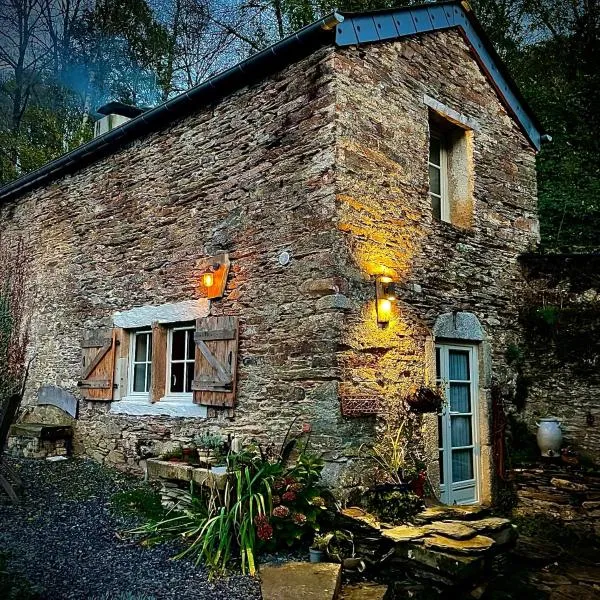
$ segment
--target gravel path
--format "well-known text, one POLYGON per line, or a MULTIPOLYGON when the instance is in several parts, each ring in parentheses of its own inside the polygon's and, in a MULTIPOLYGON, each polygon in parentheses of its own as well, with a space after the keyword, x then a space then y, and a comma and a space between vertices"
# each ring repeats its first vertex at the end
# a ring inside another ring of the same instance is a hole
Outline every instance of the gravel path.
POLYGON ((261 596, 258 582, 249 577, 238 575, 211 583, 204 568, 194 566, 187 560, 170 561, 176 547, 165 544, 151 548, 143 548, 132 541, 119 539, 115 532, 132 526, 131 520, 112 514, 109 503, 110 497, 116 492, 139 484, 139 482, 86 460, 71 459, 60 462, 33 460, 12 461, 25 481, 26 489, 21 506, 0 503, 0 551, 10 551, 9 567, 25 575, 30 582, 44 587, 43 599, 52 600, 72 599, 111 600, 126 592, 161 600, 177 599, 182 600, 259 600, 261 596))

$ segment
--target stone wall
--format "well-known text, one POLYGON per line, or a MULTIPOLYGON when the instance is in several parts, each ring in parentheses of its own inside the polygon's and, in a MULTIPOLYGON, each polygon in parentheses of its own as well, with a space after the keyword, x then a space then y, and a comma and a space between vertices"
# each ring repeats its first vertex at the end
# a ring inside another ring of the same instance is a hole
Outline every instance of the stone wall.
MULTIPOLYGON (((33 333, 36 357, 29 382, 28 402, 41 384, 56 384, 75 393, 80 373, 80 338, 87 328, 110 325, 114 311, 198 297, 198 261, 222 249, 229 252, 232 265, 224 299, 211 303, 211 315, 236 314, 241 324, 237 403, 233 418, 226 412, 211 412, 206 420, 112 415, 107 404, 83 402, 75 431, 75 449, 96 459, 136 469, 139 460, 205 430, 239 434, 243 439, 278 440, 296 415, 313 424, 312 445, 326 453, 328 477, 350 474, 343 484, 352 485, 362 480, 350 467, 359 445, 374 434, 373 418, 343 418, 339 400, 394 398, 407 382, 423 379, 432 347, 431 328, 438 314, 458 309, 475 313, 487 332, 495 377, 505 382, 515 377, 504 361, 505 348, 518 329, 516 314, 522 279, 515 257, 537 241, 534 151, 506 112, 457 32, 439 32, 397 42, 342 49, 324 49, 258 85, 243 90, 74 174, 1 207, 0 221, 9 234, 26 233, 35 283, 33 333), (478 126, 473 135, 473 212, 468 230, 433 220, 428 191, 427 157, 428 117, 425 94, 457 111, 478 126), (391 325, 383 330, 375 323, 373 274, 392 274, 402 286, 391 325), (286 267, 276 259, 284 249, 293 257, 286 267)), ((484 460, 489 463, 490 447, 487 427, 488 381, 484 379, 480 400, 484 408, 484 460)), ((421 432, 435 445, 435 423, 421 432)))
POLYGON ((80 341, 85 330, 112 324, 112 314, 132 307, 187 300, 199 296, 197 262, 221 249, 229 252, 232 265, 224 300, 211 302, 211 315, 234 314, 240 317, 241 328, 237 404, 233 421, 223 411, 206 420, 112 415, 106 403, 81 402, 75 437, 75 450, 107 462, 137 467, 138 460, 208 429, 237 434, 246 439, 279 440, 295 416, 314 423, 316 448, 335 448, 342 435, 335 419, 337 404, 335 383, 339 377, 335 362, 336 328, 331 326, 337 312, 335 275, 340 234, 335 228, 334 159, 334 124, 333 49, 322 50, 257 86, 246 89, 163 130, 148 136, 111 156, 1 208, 2 229, 9 234, 26 234, 35 287, 33 327, 34 357, 26 400, 30 402, 39 386, 53 383, 77 394, 81 357, 80 341), (281 266, 276 258, 285 249, 293 256, 288 266, 281 266))
POLYGON ((525 333, 517 358, 520 362, 521 392, 517 400, 517 410, 515 417, 526 425, 532 440, 536 430, 536 422, 541 417, 555 416, 561 419, 565 446, 569 446, 597 464, 600 460, 600 255, 528 255, 522 260, 528 283, 522 315, 525 333))
MULTIPOLYGON (((488 344, 483 344, 480 361, 491 361, 491 369, 481 364, 480 412, 484 498, 489 500, 491 487, 490 374, 507 389, 513 385, 515 374, 504 358, 507 346, 520 334, 518 315, 524 281, 516 257, 537 243, 535 153, 482 74, 459 33, 452 30, 364 48, 348 48, 336 54, 338 104, 337 121, 337 193, 340 229, 344 234, 346 252, 342 275, 349 280, 354 310, 348 316, 340 362, 343 370, 341 399, 359 397, 385 401, 402 395, 408 382, 431 377, 431 330, 439 314, 458 310, 475 313, 486 332, 488 344), (473 186, 472 227, 464 228, 433 219, 427 168, 429 117, 425 95, 453 110, 473 126, 473 186), (373 275, 388 275, 400 283, 400 295, 389 327, 378 327, 375 316, 373 275)), ((437 479, 437 420, 428 418, 421 436, 426 437, 433 481, 437 479)))

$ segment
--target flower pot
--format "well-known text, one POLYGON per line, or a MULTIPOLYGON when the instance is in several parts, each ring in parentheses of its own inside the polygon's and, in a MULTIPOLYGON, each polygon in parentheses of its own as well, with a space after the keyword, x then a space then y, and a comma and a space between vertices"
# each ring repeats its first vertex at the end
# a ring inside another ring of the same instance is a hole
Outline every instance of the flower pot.
POLYGON ((310 562, 313 563, 318 563, 322 562, 323 556, 323 551, 311 548, 309 550, 309 554, 310 562))
POLYGON ((443 397, 439 390, 424 386, 421 386, 406 397, 406 402, 413 412, 419 414, 440 412, 443 405, 443 397))
POLYGON ((559 457, 563 438, 559 420, 554 417, 542 418, 538 424, 537 439, 537 443, 543 457, 559 457))

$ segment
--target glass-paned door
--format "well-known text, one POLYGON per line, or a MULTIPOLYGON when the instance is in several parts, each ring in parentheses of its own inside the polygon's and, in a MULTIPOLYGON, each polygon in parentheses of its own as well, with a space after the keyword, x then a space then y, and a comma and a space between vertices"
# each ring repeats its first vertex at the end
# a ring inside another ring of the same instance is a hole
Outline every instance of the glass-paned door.
POLYGON ((479 454, 477 412, 477 347, 471 346, 438 344, 436 348, 436 373, 437 383, 444 389, 446 400, 443 410, 438 416, 438 438, 442 501, 447 504, 469 504, 478 502, 478 462, 479 454))

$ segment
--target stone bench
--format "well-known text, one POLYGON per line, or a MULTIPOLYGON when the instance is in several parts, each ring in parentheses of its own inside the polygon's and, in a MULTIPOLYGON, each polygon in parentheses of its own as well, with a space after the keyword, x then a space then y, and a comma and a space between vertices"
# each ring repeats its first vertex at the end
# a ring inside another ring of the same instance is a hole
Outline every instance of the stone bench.
POLYGON ((17 422, 11 426, 7 445, 7 453, 13 457, 36 458, 47 458, 70 455, 72 449, 73 427, 77 414, 77 400, 71 393, 57 386, 51 385, 44 385, 37 390, 36 403, 21 407, 24 409, 17 422))
POLYGON ((45 458, 59 456, 68 456, 71 452, 71 442, 73 434, 72 426, 66 425, 55 425, 40 423, 19 423, 11 426, 8 440, 7 451, 8 455, 13 457, 34 458, 45 458))

